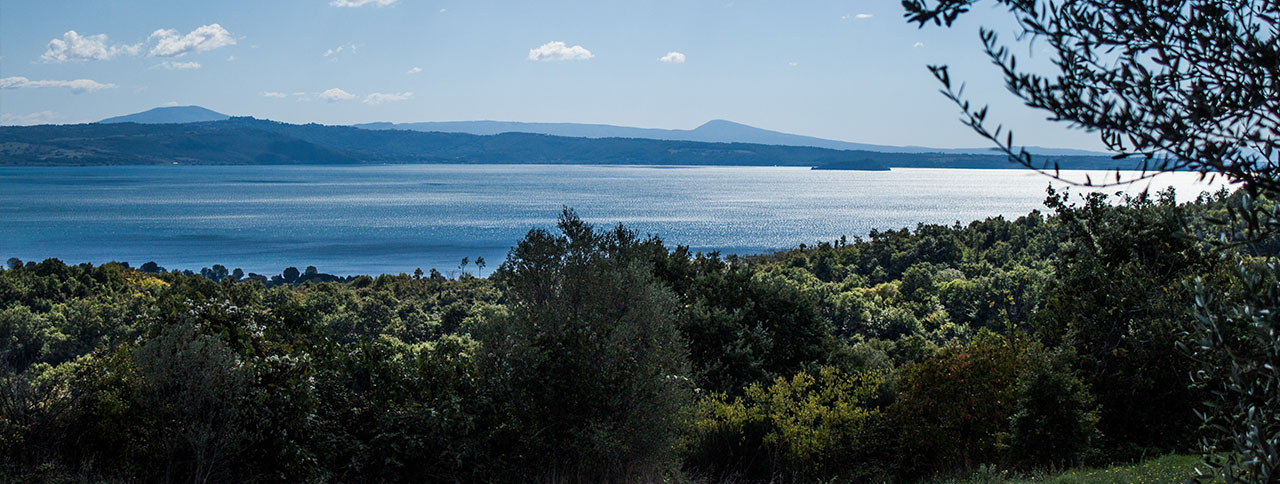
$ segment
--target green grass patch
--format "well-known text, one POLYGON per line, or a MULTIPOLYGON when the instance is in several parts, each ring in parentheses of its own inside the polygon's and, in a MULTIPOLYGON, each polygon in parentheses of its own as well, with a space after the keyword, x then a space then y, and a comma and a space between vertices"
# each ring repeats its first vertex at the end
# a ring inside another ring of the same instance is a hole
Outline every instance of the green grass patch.
POLYGON ((1030 475, 1023 475, 995 469, 984 469, 964 478, 934 481, 934 484, 1106 484, 1120 483, 1131 484, 1189 482, 1196 469, 1201 463, 1200 457, 1191 455, 1168 455, 1133 464, 1120 465, 1098 469, 1078 469, 1055 473, 1038 473, 1030 475))

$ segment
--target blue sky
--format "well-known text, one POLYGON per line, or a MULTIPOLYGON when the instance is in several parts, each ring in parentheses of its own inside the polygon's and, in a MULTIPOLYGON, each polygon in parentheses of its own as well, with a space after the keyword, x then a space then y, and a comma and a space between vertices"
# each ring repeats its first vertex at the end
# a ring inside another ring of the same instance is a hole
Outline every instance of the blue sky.
POLYGON ((491 119, 495 120, 600 123, 659 128, 692 128, 710 119, 727 119, 769 129, 857 142, 946 147, 984 146, 983 142, 958 122, 958 109, 941 96, 926 64, 948 63, 975 98, 991 102, 993 116, 1016 128, 1017 141, 1040 146, 1098 149, 1097 137, 1043 121, 1044 115, 1023 107, 1007 93, 980 51, 977 25, 1009 25, 999 11, 981 9, 952 29, 920 28, 905 23, 898 0, 823 1, 725 0, 636 1, 272 0, 240 1, 0 0, 0 124, 85 122, 170 104, 199 105, 225 113, 294 122, 336 124, 491 119))

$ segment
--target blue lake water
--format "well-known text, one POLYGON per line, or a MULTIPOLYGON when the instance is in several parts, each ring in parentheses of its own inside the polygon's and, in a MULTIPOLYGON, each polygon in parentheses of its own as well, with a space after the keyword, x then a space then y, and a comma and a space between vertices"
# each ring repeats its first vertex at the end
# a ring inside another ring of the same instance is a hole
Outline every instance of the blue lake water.
MULTIPOLYGON (((918 223, 964 223, 993 216, 1016 217, 1041 207, 1050 179, 1026 170, 965 170, 897 169, 886 172, 823 171, 786 167, 670 167, 507 165, 382 165, 378 166, 168 166, 0 168, 0 260, 15 256, 27 261, 55 257, 70 263, 124 261, 137 265, 152 260, 170 269, 197 269, 218 263, 264 274, 278 274, 284 267, 314 265, 324 272, 343 274, 399 273, 435 267, 447 274, 456 272, 460 258, 484 256, 491 272, 529 228, 552 226, 562 206, 573 207, 585 220, 601 224, 623 223, 643 234, 658 234, 671 246, 682 243, 697 250, 749 254, 867 234, 868 230, 913 227, 918 223)), ((1200 183, 1196 174, 1173 174, 1128 188, 1129 193, 1175 185, 1182 200, 1222 185, 1200 183)), ((1063 173, 1083 180, 1084 173, 1063 173)))

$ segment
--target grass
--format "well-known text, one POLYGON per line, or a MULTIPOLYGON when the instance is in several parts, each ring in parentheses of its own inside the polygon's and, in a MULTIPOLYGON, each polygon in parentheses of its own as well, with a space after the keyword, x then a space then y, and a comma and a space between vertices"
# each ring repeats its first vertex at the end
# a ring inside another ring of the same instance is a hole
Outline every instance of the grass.
POLYGON ((1040 473, 1029 475, 1017 475, 1009 472, 992 469, 985 469, 963 478, 937 481, 933 484, 1113 484, 1176 483, 1189 482, 1200 462, 1200 456, 1184 455, 1168 455, 1134 464, 1119 465, 1100 469, 1078 469, 1057 473, 1040 473))

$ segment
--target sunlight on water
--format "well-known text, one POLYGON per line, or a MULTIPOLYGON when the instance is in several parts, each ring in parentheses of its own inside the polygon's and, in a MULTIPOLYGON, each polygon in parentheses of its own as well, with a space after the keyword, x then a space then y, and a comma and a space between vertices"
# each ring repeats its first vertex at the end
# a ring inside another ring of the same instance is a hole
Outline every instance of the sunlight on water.
MULTIPOLYGON (((803 168, 474 165, 395 165, 387 166, 216 166, 0 168, 0 258, 16 257, 32 261, 54 256, 70 263, 123 260, 138 264, 152 259, 169 268, 196 269, 218 263, 274 275, 284 267, 313 265, 335 274, 411 272, 416 267, 455 270, 461 257, 485 256, 492 270, 529 228, 552 226, 562 206, 572 207, 586 220, 600 224, 623 223, 643 234, 658 234, 668 243, 727 253, 756 253, 879 230, 913 227, 918 223, 964 223, 994 216, 1016 217, 1041 208, 1050 179, 1026 170, 895 169, 889 172, 815 171, 803 168)), ((1221 181, 1203 184, 1195 173, 1166 174, 1122 189, 1130 194, 1174 186, 1181 201, 1226 185, 1221 181)), ((1064 172, 1064 176, 1082 180, 1084 172, 1064 172)), ((1115 174, 1091 173, 1095 181, 1115 174)))

